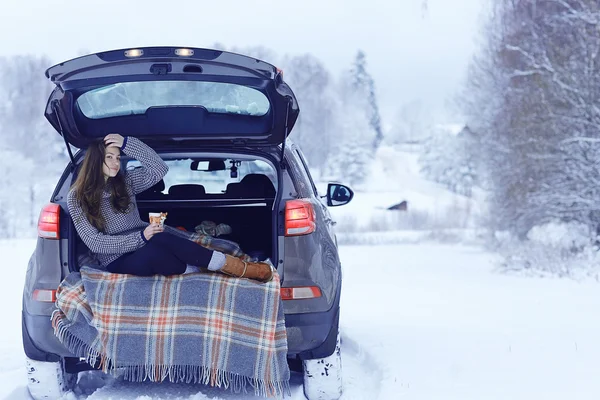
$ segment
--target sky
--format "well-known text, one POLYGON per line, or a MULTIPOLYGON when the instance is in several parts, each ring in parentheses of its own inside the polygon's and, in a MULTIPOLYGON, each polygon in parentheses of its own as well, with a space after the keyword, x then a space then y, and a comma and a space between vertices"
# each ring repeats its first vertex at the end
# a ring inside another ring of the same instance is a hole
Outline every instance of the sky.
POLYGON ((0 51, 1 56, 20 54, 45 54, 54 62, 65 61, 86 52, 96 52, 120 48, 160 45, 177 45, 195 47, 209 47, 218 42, 228 47, 265 46, 280 55, 314 53, 335 76, 349 67, 358 49, 362 49, 367 55, 368 68, 374 78, 384 120, 392 117, 403 104, 418 100, 432 107, 439 107, 455 93, 464 78, 469 60, 475 50, 476 38, 481 22, 481 11, 484 0, 427 0, 427 11, 423 7, 423 0, 311 0, 278 2, 173 0, 124 1, 120 0, 53 0, 3 0, 0 18, 0 35, 4 38, 0 51))

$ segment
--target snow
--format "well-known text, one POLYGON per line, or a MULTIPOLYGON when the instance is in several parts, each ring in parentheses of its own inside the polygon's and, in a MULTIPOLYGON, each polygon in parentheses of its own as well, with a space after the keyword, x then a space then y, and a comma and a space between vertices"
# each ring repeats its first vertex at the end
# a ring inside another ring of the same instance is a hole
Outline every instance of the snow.
MULTIPOLYGON (((600 370, 600 325, 594 317, 600 307, 600 292, 595 282, 577 282, 567 279, 545 280, 500 274, 497 269, 498 256, 475 247, 426 242, 414 244, 360 246, 341 246, 344 275, 341 322, 344 389, 343 399, 565 399, 594 399, 600 397, 600 382, 596 379, 600 370)), ((14 400, 27 398, 26 380, 20 334, 20 298, 27 261, 35 245, 35 240, 0 241, 0 251, 7 255, 5 280, 10 283, 0 295, 4 304, 12 305, 5 310, 4 321, 10 328, 3 333, 0 350, 4 356, 0 372, 0 398, 14 400)), ((149 400, 154 399, 192 400, 209 399, 240 399, 253 397, 233 395, 227 391, 191 385, 153 384, 135 384, 103 377, 97 373, 83 373, 76 391, 64 397, 68 400, 123 399, 149 400)), ((301 377, 295 373, 292 380, 292 400, 303 399, 301 377)))
POLYGON ((583 224, 574 222, 568 223, 556 222, 553 222, 542 225, 533 227, 529 232, 527 236, 530 241, 550 246, 554 246, 566 248, 573 246, 583 246, 588 245, 592 236, 589 230, 589 227, 583 224))

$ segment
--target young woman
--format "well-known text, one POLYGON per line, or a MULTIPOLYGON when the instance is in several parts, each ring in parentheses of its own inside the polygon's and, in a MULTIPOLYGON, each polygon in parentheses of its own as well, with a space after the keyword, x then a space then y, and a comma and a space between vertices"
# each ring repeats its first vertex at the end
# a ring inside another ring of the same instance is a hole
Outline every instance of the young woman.
POLYGON ((161 180, 169 168, 155 151, 135 137, 124 137, 118 134, 109 134, 102 140, 92 143, 87 149, 80 172, 68 195, 68 208, 78 234, 91 251, 97 254, 100 262, 109 272, 147 276, 158 274, 166 276, 185 273, 187 265, 206 267, 210 270, 266 282, 272 279, 273 272, 269 264, 245 262, 238 258, 205 248, 189 240, 170 233, 171 227, 161 228, 159 224, 150 224, 141 220, 136 204, 135 195, 149 188, 161 180), (141 162, 142 167, 123 173, 120 169, 121 152, 141 162))

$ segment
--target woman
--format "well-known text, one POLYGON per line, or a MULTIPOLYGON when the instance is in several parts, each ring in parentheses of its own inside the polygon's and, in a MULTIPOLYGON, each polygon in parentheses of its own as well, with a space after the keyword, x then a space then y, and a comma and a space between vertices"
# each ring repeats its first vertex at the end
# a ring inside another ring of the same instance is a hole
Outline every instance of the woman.
POLYGON ((267 282, 272 279, 273 272, 269 264, 245 262, 238 258, 205 248, 191 241, 173 234, 164 231, 159 224, 149 224, 141 220, 135 200, 135 195, 149 188, 161 180, 169 168, 155 151, 135 137, 124 137, 118 134, 109 134, 102 140, 92 143, 88 148, 79 174, 68 195, 68 208, 78 234, 92 252, 97 253, 99 261, 109 272, 147 276, 158 274, 165 276, 185 273, 187 265, 206 267, 210 270, 222 272, 229 275, 267 282), (142 167, 123 173, 120 169, 121 152, 141 162, 142 167))

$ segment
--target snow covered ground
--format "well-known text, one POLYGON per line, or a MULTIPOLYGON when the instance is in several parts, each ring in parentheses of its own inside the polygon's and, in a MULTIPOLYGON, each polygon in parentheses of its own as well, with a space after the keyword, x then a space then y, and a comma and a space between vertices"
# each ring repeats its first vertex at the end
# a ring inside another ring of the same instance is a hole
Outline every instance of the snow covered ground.
MULTIPOLYGON (((566 279, 538 279, 504 275, 495 271, 496 256, 474 247, 426 243, 341 247, 341 255, 344 266, 344 279, 341 320, 344 373, 344 399, 478 399, 596 399, 600 397, 600 325, 596 317, 600 308, 600 287, 594 282, 577 282, 566 279)), ((0 242, 0 252, 5 255, 5 285, 0 298, 5 306, 2 325, 6 326, 0 345, 3 362, 0 367, 0 399, 28 399, 20 334, 21 290, 27 260, 35 244, 33 240, 0 242)), ((102 378, 99 374, 82 374, 77 392, 66 396, 66 400, 125 399, 149 400, 154 399, 234 399, 251 398, 200 386, 161 384, 134 384, 102 378)), ((292 400, 303 399, 300 376, 292 378, 292 400)))

